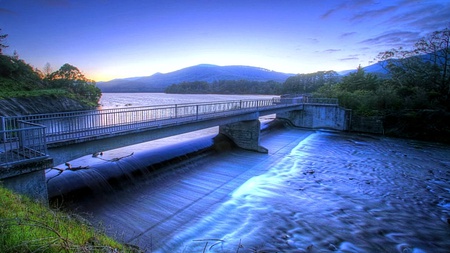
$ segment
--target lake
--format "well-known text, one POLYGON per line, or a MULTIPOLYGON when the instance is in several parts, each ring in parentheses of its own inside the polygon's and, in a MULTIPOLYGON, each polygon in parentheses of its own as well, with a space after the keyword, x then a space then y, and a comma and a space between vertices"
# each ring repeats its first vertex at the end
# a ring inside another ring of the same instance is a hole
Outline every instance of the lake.
MULTIPOLYGON (((147 252, 399 252, 447 252, 450 247, 450 145, 391 138, 382 136, 290 128, 281 125, 267 128, 262 134, 260 143, 270 151, 267 155, 227 146, 219 151, 197 152, 212 145, 218 128, 213 128, 106 152, 102 158, 85 157, 73 162, 80 166, 90 165, 88 170, 68 171, 56 177, 49 172, 49 192, 54 195, 82 184, 90 188, 67 205, 98 228, 125 243, 136 245, 147 252), (115 175, 116 181, 104 180, 107 175, 115 175), (130 184, 119 184, 117 180, 128 180, 130 184)), ((250 98, 254 96, 142 94, 113 94, 105 93, 101 102, 104 108, 170 103, 177 103, 250 98)))

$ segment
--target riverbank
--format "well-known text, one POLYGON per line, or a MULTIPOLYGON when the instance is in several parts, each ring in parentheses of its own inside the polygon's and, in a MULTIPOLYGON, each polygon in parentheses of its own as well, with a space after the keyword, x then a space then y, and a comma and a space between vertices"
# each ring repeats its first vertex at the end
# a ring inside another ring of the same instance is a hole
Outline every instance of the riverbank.
POLYGON ((80 219, 80 216, 74 214, 72 215, 51 209, 33 201, 24 196, 21 196, 3 188, 0 183, 0 252, 65 252, 137 252, 132 248, 128 248, 101 233, 93 227, 80 219))

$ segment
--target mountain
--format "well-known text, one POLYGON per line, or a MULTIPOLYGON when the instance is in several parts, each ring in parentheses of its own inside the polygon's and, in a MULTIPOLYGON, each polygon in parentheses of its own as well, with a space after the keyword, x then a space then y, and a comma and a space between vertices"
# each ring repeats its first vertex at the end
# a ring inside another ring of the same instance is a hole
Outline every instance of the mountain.
MULTIPOLYGON (((419 61, 426 63, 427 62, 432 64, 436 63, 441 64, 445 62, 445 57, 447 57, 448 53, 449 52, 444 49, 430 53, 412 56, 411 56, 402 60, 419 61), (437 62, 436 59, 440 59, 437 62)), ((369 73, 383 77, 389 76, 389 72, 386 67, 388 61, 384 60, 368 66, 363 67, 365 73, 369 73)), ((352 70, 346 70, 337 72, 339 75, 344 76, 356 71, 356 68, 352 70)), ((401 65, 401 59, 394 59, 389 60, 396 64, 401 65)))
POLYGON ((211 82, 221 80, 239 80, 262 81, 271 81, 283 82, 289 77, 295 75, 292 74, 277 72, 261 68, 248 66, 221 66, 206 64, 202 64, 200 65, 192 66, 168 73, 156 73, 150 76, 144 77, 137 77, 121 79, 116 79, 106 82, 98 82, 97 85, 103 92, 163 92, 169 85, 176 84, 183 82, 202 81, 211 82))
MULTIPOLYGON (((381 61, 383 62, 378 62, 374 64, 364 67, 363 68, 365 72, 365 73, 369 73, 382 76, 383 76, 389 73, 388 72, 385 68, 381 67, 384 66, 386 64, 385 61, 381 61)), ((339 75, 344 76, 357 71, 356 67, 355 69, 350 70, 346 70, 337 72, 339 75)))

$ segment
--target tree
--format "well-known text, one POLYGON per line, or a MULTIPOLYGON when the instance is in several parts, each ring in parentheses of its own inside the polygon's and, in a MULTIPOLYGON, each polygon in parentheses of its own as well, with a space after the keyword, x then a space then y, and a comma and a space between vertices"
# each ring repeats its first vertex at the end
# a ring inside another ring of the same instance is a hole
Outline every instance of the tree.
POLYGON ((389 82, 397 88, 399 95, 406 99, 428 100, 428 106, 434 107, 436 104, 448 110, 450 109, 450 30, 447 28, 440 31, 436 31, 418 41, 411 50, 406 50, 402 48, 394 49, 380 53, 378 58, 384 65, 391 77, 389 82))
POLYGON ((54 72, 50 75, 50 79, 54 80, 58 80, 83 81, 88 81, 88 80, 81 72, 78 68, 67 63, 60 67, 60 69, 54 72))
POLYGON ((378 79, 375 75, 368 73, 367 75, 364 70, 360 65, 355 72, 353 72, 348 75, 343 77, 341 83, 341 88, 347 91, 352 92, 359 90, 371 91, 375 91, 377 89, 378 85, 378 79))
POLYGON ((47 62, 44 66, 43 71, 46 77, 49 77, 52 72, 52 68, 50 64, 50 63, 47 62))
POLYGON ((18 52, 15 50, 14 49, 13 55, 13 59, 18 60, 19 60, 20 57, 19 56, 18 52))
MULTIPOLYGON (((2 42, 7 38, 8 34, 0 34, 0 56, 2 53, 2 49, 4 48, 6 48, 9 47, 2 42)), ((1 32, 1 28, 0 30, 1 32)))
POLYGON ((337 83, 339 78, 337 73, 334 71, 321 71, 313 73, 305 74, 300 74, 290 77, 283 83, 282 88, 282 93, 300 94, 311 93, 317 91, 321 87, 325 85, 337 83))
POLYGON ((96 86, 94 81, 86 78, 81 72, 78 68, 67 63, 58 70, 50 74, 47 78, 52 87, 57 88, 62 88, 76 94, 81 98, 93 103, 98 103, 101 96, 101 90, 96 86))

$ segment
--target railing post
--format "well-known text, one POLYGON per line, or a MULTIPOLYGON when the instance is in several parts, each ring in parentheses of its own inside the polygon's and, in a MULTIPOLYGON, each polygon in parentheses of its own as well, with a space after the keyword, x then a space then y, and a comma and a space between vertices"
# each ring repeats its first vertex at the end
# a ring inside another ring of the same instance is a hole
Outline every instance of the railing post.
POLYGON ((199 112, 199 105, 196 105, 196 120, 198 120, 199 112))
POLYGON ((179 117, 178 116, 177 109, 177 104, 175 104, 175 118, 179 117))
POLYGON ((6 140, 6 126, 5 117, 1 116, 0 119, 0 131, 1 133, 0 138, 0 142, 6 142, 7 138, 6 140))
POLYGON ((19 148, 24 148, 27 144, 25 142, 26 138, 26 134, 24 128, 25 130, 25 124, 23 122, 19 122, 18 136, 19 148))

